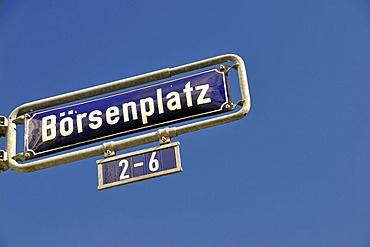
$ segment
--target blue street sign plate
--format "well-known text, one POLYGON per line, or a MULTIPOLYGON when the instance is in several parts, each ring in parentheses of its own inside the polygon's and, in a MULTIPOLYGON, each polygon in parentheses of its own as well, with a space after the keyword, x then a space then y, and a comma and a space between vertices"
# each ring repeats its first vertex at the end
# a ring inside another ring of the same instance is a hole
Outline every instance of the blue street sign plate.
POLYGON ((179 146, 179 142, 176 142, 167 144, 152 148, 117 156, 111 157, 97 161, 98 167, 98 188, 99 190, 139 181, 169 174, 180 172, 182 171, 180 157, 179 146))
POLYGON ((230 104, 229 87, 226 75, 216 69, 207 71, 166 82, 137 89, 68 106, 33 113, 26 119, 25 130, 25 152, 31 155, 26 159, 30 159, 105 139, 132 133, 164 125, 228 111, 227 104, 230 104))

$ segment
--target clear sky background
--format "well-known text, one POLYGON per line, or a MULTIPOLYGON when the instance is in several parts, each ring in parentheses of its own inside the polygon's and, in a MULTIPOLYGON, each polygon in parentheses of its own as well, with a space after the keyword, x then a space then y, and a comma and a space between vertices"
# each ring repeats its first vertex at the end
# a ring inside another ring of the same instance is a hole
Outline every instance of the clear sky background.
MULTIPOLYGON (((284 247, 307 246, 348 246, 369 247, 370 241, 370 2, 366 0, 325 0, 297 1, 286 0, 238 1, 117 1, 71 1, 29 1, 1 0, 0 8, 0 115, 8 116, 13 109, 24 103, 164 68, 171 67, 227 53, 237 53, 246 63, 253 106, 248 116, 237 122, 183 135, 173 139, 181 142, 183 172, 98 192, 96 161, 99 157, 27 174, 20 174, 10 170, 0 174, 0 246, 8 247, 33 246, 235 246, 279 246, 284 247)), ((5 138, 0 138, 0 149, 5 149, 5 138)))

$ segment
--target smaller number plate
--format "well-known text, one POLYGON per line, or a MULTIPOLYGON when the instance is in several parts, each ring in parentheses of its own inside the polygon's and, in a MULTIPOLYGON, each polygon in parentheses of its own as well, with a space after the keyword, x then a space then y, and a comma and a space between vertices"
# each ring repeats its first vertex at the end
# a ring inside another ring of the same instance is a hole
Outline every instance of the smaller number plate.
POLYGON ((179 142, 175 142, 156 147, 121 155, 111 157, 97 161, 98 167, 98 189, 100 190, 125 184, 174 173, 180 172, 182 171, 179 148, 179 142))

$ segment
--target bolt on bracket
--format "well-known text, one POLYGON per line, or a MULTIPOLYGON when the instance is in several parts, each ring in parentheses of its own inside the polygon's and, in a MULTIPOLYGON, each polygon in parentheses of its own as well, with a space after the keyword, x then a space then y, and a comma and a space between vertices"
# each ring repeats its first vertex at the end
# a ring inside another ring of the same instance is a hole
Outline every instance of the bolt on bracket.
POLYGON ((105 157, 109 157, 114 156, 116 155, 116 151, 115 151, 113 143, 115 142, 109 142, 107 143, 103 143, 104 156, 105 157))
POLYGON ((226 74, 232 69, 238 70, 237 69, 237 68, 239 65, 239 63, 236 63, 232 65, 231 66, 222 64, 218 66, 217 70, 226 74))
POLYGON ((29 153, 24 153, 22 152, 17 154, 13 157, 12 157, 14 160, 19 161, 25 161, 27 157, 28 159, 30 155, 29 153))
POLYGON ((163 129, 159 129, 157 133, 158 133, 158 134, 160 145, 166 144, 171 142, 171 138, 170 136, 169 129, 167 128, 163 129))
POLYGON ((15 119, 14 118, 13 123, 18 124, 24 124, 26 119, 29 119, 30 117, 30 116, 27 112, 26 114, 19 116, 15 119))

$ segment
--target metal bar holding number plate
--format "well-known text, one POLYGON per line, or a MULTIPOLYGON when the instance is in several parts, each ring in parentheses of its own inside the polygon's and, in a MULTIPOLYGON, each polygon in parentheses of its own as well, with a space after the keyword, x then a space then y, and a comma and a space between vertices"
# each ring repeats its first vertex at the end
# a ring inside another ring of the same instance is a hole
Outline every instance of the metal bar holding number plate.
POLYGON ((179 147, 179 142, 174 142, 172 143, 166 144, 156 147, 121 155, 111 157, 97 161, 98 167, 98 189, 100 190, 135 182, 143 180, 175 173, 182 171, 179 147))

